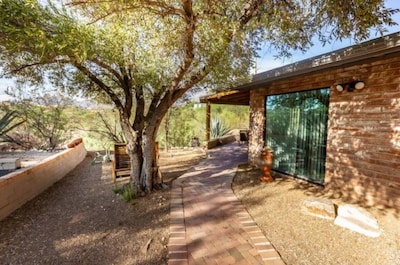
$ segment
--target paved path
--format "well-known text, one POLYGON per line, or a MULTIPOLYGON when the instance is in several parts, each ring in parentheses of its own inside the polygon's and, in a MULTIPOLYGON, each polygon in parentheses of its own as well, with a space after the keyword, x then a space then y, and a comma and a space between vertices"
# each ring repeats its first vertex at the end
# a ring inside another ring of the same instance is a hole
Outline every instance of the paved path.
POLYGON ((264 236, 259 228, 233 193, 231 183, 236 171, 237 165, 247 162, 247 150, 244 145, 240 146, 236 142, 216 149, 209 151, 209 157, 192 170, 173 182, 171 194, 171 214, 168 265, 200 265, 204 264, 211 265, 216 264, 220 265, 231 264, 243 265, 248 264, 283 265, 284 263, 272 245, 264 236))

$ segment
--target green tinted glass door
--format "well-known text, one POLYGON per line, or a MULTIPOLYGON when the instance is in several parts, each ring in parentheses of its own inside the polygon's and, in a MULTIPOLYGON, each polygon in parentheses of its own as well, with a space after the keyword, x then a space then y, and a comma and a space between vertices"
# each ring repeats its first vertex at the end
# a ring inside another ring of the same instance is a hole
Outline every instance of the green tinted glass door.
POLYGON ((324 183, 326 148, 327 128, 329 101, 329 88, 309 91, 268 96, 266 102, 266 133, 267 145, 273 148, 275 156, 273 168, 284 173, 304 178, 313 182, 324 183))

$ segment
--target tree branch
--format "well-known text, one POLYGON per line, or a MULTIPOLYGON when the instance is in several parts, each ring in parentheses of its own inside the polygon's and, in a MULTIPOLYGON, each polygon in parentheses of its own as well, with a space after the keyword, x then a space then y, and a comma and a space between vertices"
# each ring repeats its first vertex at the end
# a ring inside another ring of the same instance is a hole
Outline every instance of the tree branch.
POLYGON ((188 70, 192 63, 194 58, 194 34, 196 27, 196 18, 193 12, 192 7, 192 0, 183 0, 183 7, 185 11, 185 19, 186 23, 185 36, 184 47, 185 51, 185 55, 183 61, 179 67, 176 75, 172 83, 172 89, 174 90, 179 84, 179 83, 183 78, 185 74, 188 70))
POLYGON ((51 62, 36 62, 28 64, 21 65, 21 66, 15 69, 13 69, 8 72, 4 73, 6 75, 11 75, 23 70, 27 68, 33 67, 41 65, 57 63, 63 64, 70 63, 68 60, 55 60, 51 62))
POLYGON ((117 95, 112 91, 110 87, 109 87, 87 68, 81 64, 77 63, 72 64, 93 82, 101 88, 110 98, 114 103, 118 109, 122 112, 124 111, 124 107, 117 95))
POLYGON ((183 17, 185 16, 185 13, 181 10, 174 7, 170 5, 168 5, 164 2, 153 1, 149 0, 143 0, 142 2, 142 6, 148 6, 146 7, 150 9, 150 11, 156 14, 164 16, 167 15, 177 15, 183 17), (161 11, 160 9, 161 7, 161 11))
MULTIPOLYGON (((105 14, 99 17, 95 18, 96 19, 92 21, 88 24, 93 24, 114 14, 122 12, 126 12, 128 10, 147 9, 145 10, 149 11, 154 14, 162 16, 173 15, 177 15, 181 17, 185 17, 185 13, 181 10, 174 7, 164 2, 155 1, 149 0, 142 0, 140 4, 134 5, 130 5, 129 2, 124 3, 123 7, 113 5, 113 7, 105 14)), ((71 6, 86 5, 97 5, 103 3, 114 3, 114 1, 107 0, 99 1, 81 0, 83 1, 73 1, 66 4, 71 6)))
POLYGON ((129 69, 127 72, 126 69, 124 67, 120 67, 120 70, 122 74, 121 86, 124 92, 125 98, 125 112, 128 113, 129 113, 129 118, 132 108, 133 104, 132 91, 131 92, 132 86, 131 77, 129 74, 129 69))
POLYGON ((263 3, 263 0, 253 0, 248 3, 244 10, 244 14, 241 16, 239 20, 240 28, 242 28, 254 17, 255 17, 259 8, 263 3))
POLYGON ((145 107, 145 102, 143 90, 143 86, 140 86, 135 90, 136 106, 135 116, 132 127, 134 131, 142 131, 144 127, 145 121, 144 117, 145 107))
POLYGON ((109 65, 101 61, 96 58, 92 58, 94 59, 88 60, 90 61, 102 68, 111 73, 120 83, 122 85, 124 81, 120 73, 114 69, 109 65))

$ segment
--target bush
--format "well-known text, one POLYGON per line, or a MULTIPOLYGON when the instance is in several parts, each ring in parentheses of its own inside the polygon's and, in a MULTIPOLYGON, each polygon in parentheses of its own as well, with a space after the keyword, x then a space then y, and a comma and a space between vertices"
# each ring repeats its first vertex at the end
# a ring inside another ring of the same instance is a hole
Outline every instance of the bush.
POLYGON ((113 188, 114 193, 121 195, 125 201, 134 204, 135 202, 136 197, 137 199, 137 193, 136 189, 133 185, 129 183, 130 184, 125 184, 120 188, 114 187, 114 190, 113 188))

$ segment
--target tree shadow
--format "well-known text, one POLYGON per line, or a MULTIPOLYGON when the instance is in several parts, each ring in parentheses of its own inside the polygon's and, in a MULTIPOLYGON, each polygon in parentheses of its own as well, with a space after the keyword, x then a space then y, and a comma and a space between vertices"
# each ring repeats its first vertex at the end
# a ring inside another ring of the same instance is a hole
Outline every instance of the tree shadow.
POLYGON ((168 237, 169 213, 169 191, 159 191, 145 198, 141 198, 135 205, 127 203, 112 191, 113 185, 111 178, 111 166, 102 164, 95 156, 89 154, 75 169, 40 195, 27 203, 7 218, 0 222, 0 264, 124 264, 130 260, 136 264, 165 264, 166 250, 164 246, 168 237), (155 233, 159 233, 152 241, 146 254, 140 250, 155 233))
MULTIPOLYGON (((400 158, 399 131, 396 121, 398 121, 399 104, 396 98, 397 88, 380 80, 379 82, 373 74, 364 76, 369 85, 361 91, 352 92, 351 99, 347 93, 340 93, 333 91, 330 105, 330 125, 327 149, 326 195, 334 199, 340 199, 345 202, 354 203, 366 208, 376 208, 384 214, 394 212, 398 218, 400 214, 400 186, 399 182, 400 170, 398 163, 400 158), (394 99, 389 98, 392 94, 394 99), (366 98, 365 93, 369 94, 366 98)), ((387 68, 397 67, 397 61, 388 61, 381 70, 384 75, 387 68)))
MULTIPOLYGON (((246 232, 238 220, 238 210, 245 212, 245 208, 238 206, 231 187, 233 178, 237 170, 237 165, 242 163, 247 162, 247 148, 236 143, 232 143, 227 146, 218 147, 215 149, 208 150, 208 158, 200 163, 174 182, 183 191, 183 206, 185 217, 186 235, 188 251, 189 261, 201 264, 226 264, 227 255, 231 259, 230 264, 239 263, 244 260, 248 250, 254 247, 245 238, 239 239, 246 232), (228 200, 226 197, 232 197, 228 200)), ((251 264, 263 264, 261 256, 254 254, 252 258, 256 263, 251 264)), ((250 237, 246 238, 250 242, 250 237)))

